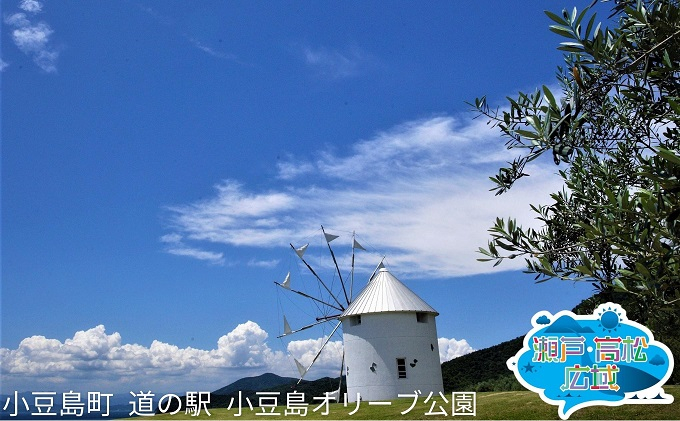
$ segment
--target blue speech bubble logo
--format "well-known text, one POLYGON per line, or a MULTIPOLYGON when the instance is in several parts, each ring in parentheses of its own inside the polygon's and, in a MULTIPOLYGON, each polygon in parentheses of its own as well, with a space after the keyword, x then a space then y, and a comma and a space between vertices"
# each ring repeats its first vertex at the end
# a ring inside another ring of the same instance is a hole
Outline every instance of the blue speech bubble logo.
POLYGON ((546 311, 538 312, 532 319, 533 329, 525 336, 523 349, 507 361, 507 365, 523 386, 539 394, 543 401, 558 406, 559 418, 566 419, 575 411, 584 407, 597 405, 616 406, 626 404, 668 404, 673 402, 673 396, 666 394, 661 387, 671 375, 674 364, 673 355, 665 345, 654 340, 652 333, 645 326, 627 319, 625 310, 618 304, 608 303, 599 306, 592 315, 577 315, 567 310, 553 315, 546 311))

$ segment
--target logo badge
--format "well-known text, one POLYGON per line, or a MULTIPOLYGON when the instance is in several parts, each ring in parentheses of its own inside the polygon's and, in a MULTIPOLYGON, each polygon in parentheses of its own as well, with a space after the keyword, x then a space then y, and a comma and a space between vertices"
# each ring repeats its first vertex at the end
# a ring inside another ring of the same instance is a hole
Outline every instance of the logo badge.
POLYGON ((607 303, 599 306, 592 315, 577 315, 567 310, 553 315, 546 311, 539 311, 532 319, 533 329, 525 336, 523 349, 507 361, 507 365, 523 386, 539 394, 544 402, 558 406, 559 417, 566 420, 575 410, 594 405, 617 406, 625 404, 668 404, 673 402, 673 396, 666 394, 662 387, 671 375, 674 364, 673 355, 665 345, 656 341, 648 328, 636 322, 627 319, 625 310, 619 304, 607 303))

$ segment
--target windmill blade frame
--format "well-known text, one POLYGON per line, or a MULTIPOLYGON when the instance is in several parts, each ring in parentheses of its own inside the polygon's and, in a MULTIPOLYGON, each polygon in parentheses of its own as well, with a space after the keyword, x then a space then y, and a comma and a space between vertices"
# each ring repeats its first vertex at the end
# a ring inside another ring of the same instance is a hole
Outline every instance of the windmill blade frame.
MULTIPOLYGON (((367 250, 355 240, 355 232, 351 232, 351 269, 349 275, 349 279, 343 278, 338 259, 330 243, 340 237, 326 232, 325 228, 321 225, 321 231, 325 245, 332 260, 334 272, 339 281, 339 285, 335 281, 331 283, 325 282, 321 275, 329 272, 318 272, 309 262, 305 254, 310 250, 320 250, 315 246, 310 248, 310 242, 296 248, 291 242, 289 244, 296 257, 292 258, 302 264, 298 266, 302 272, 310 273, 314 280, 315 290, 318 286, 318 291, 314 293, 309 291, 309 284, 292 288, 297 281, 292 280, 289 271, 282 283, 274 281, 278 291, 285 295, 302 297, 316 304, 316 311, 322 313, 321 317, 316 317, 316 321, 306 324, 301 327, 291 327, 285 315, 283 315, 283 320, 284 331, 277 338, 290 338, 295 334, 329 322, 336 322, 331 332, 327 336, 307 367, 303 366, 298 359, 292 356, 300 376, 297 384, 299 384, 319 359, 321 354, 342 325, 339 319, 346 308, 351 304, 354 286, 355 250, 367 250), (336 310, 328 314, 327 310, 336 310)), ((337 390, 333 390, 337 401, 343 382, 342 378, 345 370, 344 345, 340 362, 340 381, 337 390)))

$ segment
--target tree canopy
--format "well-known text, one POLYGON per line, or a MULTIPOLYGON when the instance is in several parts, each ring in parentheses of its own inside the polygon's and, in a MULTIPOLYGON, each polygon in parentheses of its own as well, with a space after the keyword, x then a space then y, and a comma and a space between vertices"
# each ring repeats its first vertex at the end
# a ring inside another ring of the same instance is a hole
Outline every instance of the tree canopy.
POLYGON ((507 259, 525 258, 527 272, 534 275, 537 283, 553 279, 591 282, 596 289, 595 301, 615 301, 623 303, 629 318, 645 323, 659 335, 679 328, 680 287, 680 117, 680 6, 676 0, 620 0, 613 4, 606 22, 611 28, 599 23, 593 8, 597 2, 580 11, 545 12, 552 21, 550 30, 564 38, 558 48, 565 52, 564 65, 557 67, 557 80, 561 92, 553 93, 546 85, 531 93, 521 92, 504 107, 491 108, 484 97, 476 99, 472 105, 477 113, 499 129, 508 148, 520 154, 491 177, 496 194, 503 194, 529 173, 530 163, 543 155, 551 156, 565 187, 551 195, 551 204, 530 206, 543 227, 539 229, 524 228, 513 219, 496 218, 487 247, 479 250, 484 256, 478 260, 500 263, 507 259))

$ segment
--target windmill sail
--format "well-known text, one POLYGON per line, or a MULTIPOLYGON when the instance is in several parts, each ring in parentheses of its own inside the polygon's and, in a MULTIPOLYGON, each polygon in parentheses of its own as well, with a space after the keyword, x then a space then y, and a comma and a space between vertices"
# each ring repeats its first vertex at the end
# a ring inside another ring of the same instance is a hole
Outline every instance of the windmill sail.
POLYGON ((294 360, 295 362, 300 375, 300 380, 303 378, 306 373, 307 370, 305 368, 298 360, 294 358, 294 360))
POLYGON ((338 275, 342 288, 347 305, 351 304, 348 296, 342 276, 337 262, 336 257, 329 243, 340 236, 338 236, 326 233, 323 226, 321 226, 322 231, 324 234, 328 248, 330 253, 338 275))
POLYGON ((291 334, 292 332, 292 330, 284 314, 283 318, 284 328, 284 335, 291 334))
POLYGON ((306 244, 298 248, 294 248, 297 255, 301 258, 302 258, 306 251, 309 245, 310 244, 306 244))
POLYGON ((352 247, 351 264, 350 281, 349 302, 353 301, 353 288, 354 280, 355 258, 355 249, 367 250, 356 241, 354 232, 353 231, 352 242, 352 247))
POLYGON ((284 315, 284 333, 281 335, 277 336, 277 338, 281 338, 285 336, 293 334, 298 332, 303 331, 328 321, 326 317, 314 323, 305 326, 295 330, 286 330, 291 328, 290 327, 290 326, 286 324, 288 323, 284 315))

